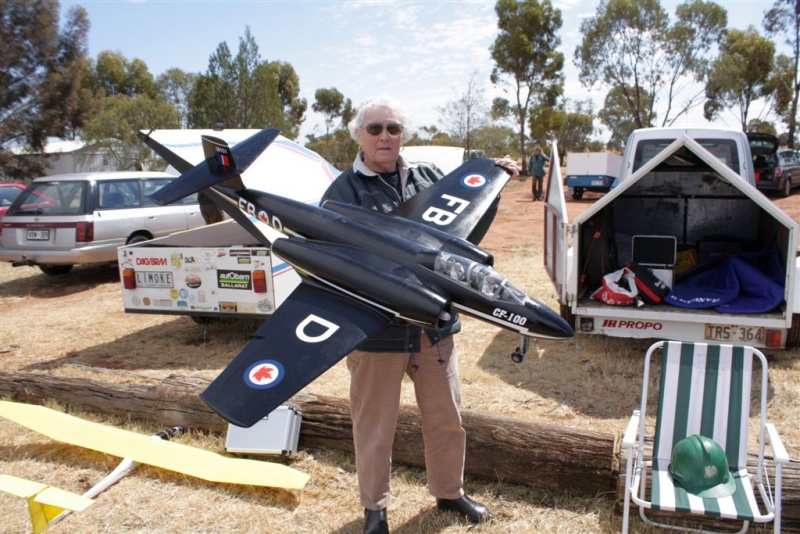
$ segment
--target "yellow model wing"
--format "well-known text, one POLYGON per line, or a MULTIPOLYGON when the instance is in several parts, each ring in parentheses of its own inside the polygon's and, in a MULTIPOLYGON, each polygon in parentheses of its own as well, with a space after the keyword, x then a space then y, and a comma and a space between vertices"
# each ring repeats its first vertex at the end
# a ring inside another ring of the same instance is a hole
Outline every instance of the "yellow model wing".
POLYGON ((281 464, 263 461, 228 457, 212 452, 169 441, 155 440, 148 436, 88 421, 41 406, 0 400, 0 416, 58 441, 98 451, 213 482, 299 489, 303 487, 310 477, 304 473, 281 464))

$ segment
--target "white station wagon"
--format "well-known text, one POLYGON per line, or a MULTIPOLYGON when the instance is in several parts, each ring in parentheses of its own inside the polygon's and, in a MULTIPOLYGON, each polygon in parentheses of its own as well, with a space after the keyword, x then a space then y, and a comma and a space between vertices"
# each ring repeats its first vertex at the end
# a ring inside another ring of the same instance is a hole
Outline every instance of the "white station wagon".
POLYGON ((117 247, 140 242, 204 225, 196 194, 168 206, 158 206, 148 197, 176 177, 170 174, 158 172, 99 172, 49 176, 34 179, 12 204, 2 221, 2 244, 0 248, 0 261, 10 262, 15 266, 37 266, 45 273, 51 275, 66 274, 77 264, 112 262, 117 261, 117 247))

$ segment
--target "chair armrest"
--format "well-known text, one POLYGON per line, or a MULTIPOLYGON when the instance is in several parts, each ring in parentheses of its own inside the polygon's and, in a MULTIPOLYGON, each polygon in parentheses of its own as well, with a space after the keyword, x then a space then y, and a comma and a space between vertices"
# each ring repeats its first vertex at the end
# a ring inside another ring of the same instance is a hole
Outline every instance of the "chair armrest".
POLYGON ((771 448, 772 448, 774 461, 778 463, 789 463, 790 459, 774 424, 767 423, 766 428, 771 448))
POLYGON ((640 411, 635 409, 629 421, 624 434, 622 442, 623 446, 629 449, 633 447, 636 441, 638 431, 640 415, 640 411))

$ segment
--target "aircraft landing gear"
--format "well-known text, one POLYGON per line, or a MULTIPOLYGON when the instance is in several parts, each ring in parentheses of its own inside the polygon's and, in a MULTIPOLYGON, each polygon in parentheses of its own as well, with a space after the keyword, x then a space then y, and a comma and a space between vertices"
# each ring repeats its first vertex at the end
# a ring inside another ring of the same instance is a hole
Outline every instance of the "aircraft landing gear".
POLYGON ((511 359, 516 363, 521 363, 523 360, 529 349, 529 345, 530 341, 529 337, 525 336, 521 336, 522 339, 521 346, 516 348, 516 349, 511 355, 511 359))

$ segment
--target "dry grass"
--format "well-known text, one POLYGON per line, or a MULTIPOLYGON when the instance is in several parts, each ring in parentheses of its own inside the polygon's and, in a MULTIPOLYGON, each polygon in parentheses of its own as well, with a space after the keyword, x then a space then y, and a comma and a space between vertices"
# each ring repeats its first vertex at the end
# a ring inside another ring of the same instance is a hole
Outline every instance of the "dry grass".
MULTIPOLYGON (((0 264, 0 371, 48 369, 55 381, 60 376, 89 376, 104 380, 136 381, 140 375, 159 379, 170 373, 214 377, 247 340, 257 323, 244 320, 200 326, 185 317, 127 314, 122 310, 117 270, 105 266, 78 267, 66 278, 48 278, 37 270, 0 264)), ((360 533, 363 513, 358 503, 353 455, 331 450, 302 449, 291 464, 312 476, 305 490, 295 491, 208 483, 144 465, 99 496, 93 506, 53 527, 54 532, 225 532, 360 533)), ((463 332, 457 337, 461 358, 464 407, 516 418, 619 434, 638 401, 644 352, 651 341, 578 336, 567 342, 532 341, 529 354, 520 365, 509 359, 520 338, 466 317, 463 332)), ((425 486, 425 471, 396 465, 392 481, 395 498, 388 514, 393 532, 558 533, 618 533, 621 522, 607 497, 577 498, 499 482, 467 480, 468 493, 489 505, 497 519, 488 525, 469 526, 452 515, 437 513, 425 486)), ((0 419, 0 471, 82 493, 111 471, 120 459, 58 443, 0 419)), ((777 425, 793 458, 800 458, 800 432, 795 421, 800 410, 800 351, 770 351, 770 417, 777 425)), ((492 248, 491 233, 486 247, 498 253, 497 268, 530 294, 557 309, 552 287, 543 271, 539 237, 517 238, 521 245, 492 248)), ((0 533, 19 533, 30 529, 24 502, 0 493, 0 533)), ((341 362, 308 387, 312 391, 346 398, 349 378, 341 362)), ((224 437, 191 432, 179 439, 183 443, 223 453, 224 437)), ((81 414, 87 418, 146 434, 157 432, 161 428, 139 422, 81 414)), ((503 203, 519 201, 528 184, 511 184, 503 203)), ((412 387, 404 388, 404 402, 414 404, 412 387)), ((651 532, 637 522, 636 532, 651 532)), ((559 476, 555 473, 542 473, 542 477, 559 476)))

